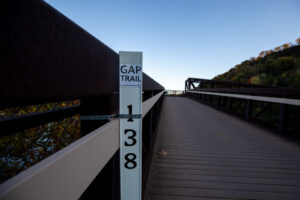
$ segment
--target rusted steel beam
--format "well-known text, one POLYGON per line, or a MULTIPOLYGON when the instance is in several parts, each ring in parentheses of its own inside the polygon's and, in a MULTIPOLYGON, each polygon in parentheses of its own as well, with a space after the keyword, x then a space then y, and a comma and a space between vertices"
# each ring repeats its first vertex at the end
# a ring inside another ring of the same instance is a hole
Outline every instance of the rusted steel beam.
POLYGON ((4 0, 2 9, 0 25, 1 29, 0 36, 1 49, 2 55, 0 61, 1 71, 0 76, 1 102, 11 104, 17 102, 49 101, 59 99, 71 99, 111 93, 116 89, 116 84, 118 81, 117 71, 118 67, 118 54, 43 1, 16 1, 4 0))
POLYGON ((157 91, 157 93, 160 91, 164 90, 165 88, 149 76, 147 74, 143 73, 143 91, 157 91))
MULTIPOLYGON (((119 55, 100 41, 43 1, 39 0, 29 1, 5 0, 1 2, 0 11, 0 48, 1 52, 0 65, 0 90, 1 94, 0 107, 9 107, 74 99, 87 98, 102 95, 109 95, 118 92, 118 83, 119 55)), ((164 88, 144 73, 144 90, 163 90, 164 88)))

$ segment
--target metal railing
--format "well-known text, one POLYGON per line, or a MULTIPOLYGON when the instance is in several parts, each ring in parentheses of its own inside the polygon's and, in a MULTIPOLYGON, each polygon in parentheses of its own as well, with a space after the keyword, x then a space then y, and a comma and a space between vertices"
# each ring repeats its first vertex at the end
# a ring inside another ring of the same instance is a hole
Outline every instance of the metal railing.
MULTIPOLYGON (((0 38, 2 55, 0 61, 0 87, 1 94, 0 111, 7 112, 21 108, 21 114, 1 117, 0 122, 1 137, 0 142, 0 147, 10 152, 14 145, 7 146, 13 144, 22 144, 20 137, 33 146, 18 148, 21 156, 32 161, 30 165, 24 167, 24 171, 2 183, 0 187, 1 199, 55 199, 89 199, 93 198, 110 199, 119 199, 119 164, 117 119, 95 120, 80 120, 79 116, 104 115, 112 115, 118 113, 119 99, 119 55, 97 39, 43 1, 32 1, 28 2, 4 0, 2 18, 0 22, 1 29, 0 38), (50 150, 44 156, 40 153, 45 150, 35 145, 35 141, 45 144, 45 149, 50 150), (43 109, 36 109, 44 105, 48 106, 62 101, 64 106, 56 106, 43 109), (68 139, 60 142, 59 137, 67 133, 68 139), (69 124, 76 124, 74 130, 68 130, 69 124), (73 105, 65 105, 65 102, 77 102, 73 105), (51 131, 55 127, 59 130, 55 134, 51 131), (76 115, 76 119, 68 120, 76 115), (34 161, 31 157, 39 157, 34 161), (53 145, 48 149, 47 144, 53 145), (31 150, 26 154, 22 153, 31 150)), ((144 73, 143 80, 143 178, 144 184, 146 180, 153 149, 164 89, 160 84, 144 73)), ((7 158, 5 154, 0 160, 1 166, 7 164, 7 158)))
POLYGON ((225 111, 238 114, 243 115, 246 120, 263 121, 272 126, 276 126, 277 132, 289 132, 294 134, 299 134, 300 128, 296 120, 300 115, 300 88, 284 88, 268 87, 259 85, 243 84, 234 83, 201 79, 189 78, 186 82, 186 91, 185 89, 186 96, 190 97, 205 104, 212 105, 225 111), (223 87, 229 87, 227 88, 216 88, 221 85, 223 87), (198 86, 194 83, 198 83, 198 86))
POLYGON ((170 96, 183 96, 184 95, 184 91, 180 90, 166 90, 165 93, 165 95, 170 96))
MULTIPOLYGON (((119 119, 114 119, 59 151, 9 180, 0 186, 0 199, 48 199, 78 199, 88 186, 114 155, 119 148, 119 119)), ((164 92, 163 91, 149 99, 143 103, 143 118, 145 118, 147 114, 151 115, 151 120, 157 120, 157 116, 152 112, 158 112, 159 101, 160 101, 164 92)))

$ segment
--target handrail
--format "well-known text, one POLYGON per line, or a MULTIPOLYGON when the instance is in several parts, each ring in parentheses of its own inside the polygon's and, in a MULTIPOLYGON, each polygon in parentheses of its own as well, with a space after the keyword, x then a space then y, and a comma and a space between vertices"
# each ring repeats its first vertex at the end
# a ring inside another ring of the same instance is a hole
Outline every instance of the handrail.
MULTIPOLYGON (((78 199, 85 190, 119 148, 119 119, 115 119, 104 125, 59 151, 24 171, 0 185, 0 200, 17 199, 41 199, 45 200, 62 199, 78 199)), ((147 114, 164 93, 164 90, 151 98, 143 102, 143 118, 147 114)))
POLYGON ((193 91, 187 90, 186 92, 190 93, 194 93, 211 95, 228 97, 237 98, 243 99, 260 101, 276 103, 284 104, 295 105, 299 106, 300 104, 300 100, 294 99, 283 98, 273 97, 267 97, 259 96, 247 95, 233 94, 214 92, 209 92, 193 91))
POLYGON ((191 91, 211 92, 215 92, 237 94, 254 95, 259 96, 278 97, 292 98, 295 99, 300 98, 300 88, 287 88, 281 87, 283 88, 202 88, 190 90, 191 91))
POLYGON ((21 131, 25 129, 40 125, 45 123, 62 120, 62 119, 73 116, 80 113, 80 105, 73 105, 75 106, 71 106, 60 108, 56 108, 52 110, 49 110, 31 113, 24 115, 5 118, 1 118, 0 121, 0 129, 1 131, 0 136, 4 136, 4 135, 16 133, 17 131, 21 131))
POLYGON ((149 99, 144 102, 143 103, 142 111, 143 111, 142 117, 144 118, 145 116, 150 110, 153 106, 164 93, 164 91, 161 92, 149 99))

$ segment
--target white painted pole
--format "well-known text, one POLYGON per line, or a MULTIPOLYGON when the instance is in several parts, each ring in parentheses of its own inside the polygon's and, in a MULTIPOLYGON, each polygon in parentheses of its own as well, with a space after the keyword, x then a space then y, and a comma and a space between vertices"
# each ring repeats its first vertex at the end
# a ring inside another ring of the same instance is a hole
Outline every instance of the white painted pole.
POLYGON ((142 180, 142 73, 142 52, 128 52, 122 51, 119 52, 120 66, 120 88, 119 94, 120 102, 119 106, 120 118, 120 173, 121 195, 121 200, 141 200, 142 180))

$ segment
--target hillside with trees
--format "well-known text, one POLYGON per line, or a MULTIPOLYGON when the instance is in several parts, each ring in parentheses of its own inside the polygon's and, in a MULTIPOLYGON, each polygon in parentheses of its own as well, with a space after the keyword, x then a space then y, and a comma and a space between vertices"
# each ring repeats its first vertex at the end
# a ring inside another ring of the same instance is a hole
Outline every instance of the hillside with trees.
POLYGON ((300 87, 300 38, 298 38, 295 44, 287 43, 277 47, 272 50, 262 51, 257 58, 253 57, 237 65, 233 68, 228 71, 213 78, 213 80, 231 81, 241 83, 246 83, 266 85, 282 87, 300 87))

